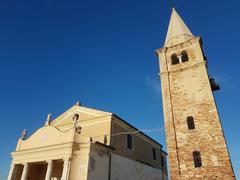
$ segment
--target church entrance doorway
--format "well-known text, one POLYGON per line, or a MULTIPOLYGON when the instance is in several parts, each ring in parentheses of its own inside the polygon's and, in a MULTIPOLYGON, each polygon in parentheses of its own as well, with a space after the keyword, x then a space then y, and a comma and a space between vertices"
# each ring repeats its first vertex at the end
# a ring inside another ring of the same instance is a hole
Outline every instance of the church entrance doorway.
POLYGON ((62 176, 63 168, 63 164, 64 164, 63 160, 56 160, 54 161, 53 162, 53 167, 51 175, 51 178, 49 179, 54 180, 60 180, 62 176))
POLYGON ((21 180, 21 178, 23 170, 23 165, 22 164, 18 164, 16 165, 15 165, 14 169, 14 173, 12 179, 15 180, 21 180))
POLYGON ((47 169, 47 163, 45 162, 38 162, 36 163, 30 164, 29 168, 29 172, 27 178, 27 180, 45 180, 46 173, 47 169))

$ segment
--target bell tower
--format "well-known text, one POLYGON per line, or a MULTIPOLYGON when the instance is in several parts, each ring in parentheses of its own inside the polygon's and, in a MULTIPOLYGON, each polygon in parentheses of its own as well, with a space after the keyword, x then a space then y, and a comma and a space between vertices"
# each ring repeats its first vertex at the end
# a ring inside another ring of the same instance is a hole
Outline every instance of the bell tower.
POLYGON ((194 36, 185 24, 174 8, 173 8, 168 29, 166 40, 163 48, 156 50, 159 59, 164 115, 169 162, 171 180, 186 179, 213 179, 234 180, 235 178, 221 123, 215 101, 213 91, 218 90, 219 86, 215 83, 214 79, 209 77, 207 69, 207 61, 203 51, 201 38, 194 36))

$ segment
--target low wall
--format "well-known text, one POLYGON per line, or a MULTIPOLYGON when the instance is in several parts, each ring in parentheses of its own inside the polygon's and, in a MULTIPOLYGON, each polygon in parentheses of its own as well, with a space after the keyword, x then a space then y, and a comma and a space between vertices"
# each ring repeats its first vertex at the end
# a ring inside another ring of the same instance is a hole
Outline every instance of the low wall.
POLYGON ((100 180, 98 179, 105 180, 158 180, 162 180, 162 172, 161 170, 144 164, 136 161, 131 160, 115 154, 111 154, 111 156, 106 154, 101 154, 94 152, 95 153, 91 153, 90 158, 89 166, 88 180, 100 180))

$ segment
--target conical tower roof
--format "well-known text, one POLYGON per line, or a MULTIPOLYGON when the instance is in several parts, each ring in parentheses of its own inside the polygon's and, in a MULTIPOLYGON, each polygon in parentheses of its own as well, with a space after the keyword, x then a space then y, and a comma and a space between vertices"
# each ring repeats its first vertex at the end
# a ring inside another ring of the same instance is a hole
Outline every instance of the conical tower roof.
POLYGON ((175 8, 173 8, 168 29, 167 36, 165 41, 165 45, 163 46, 167 47, 182 43, 194 37, 193 35, 184 22, 177 12, 175 8))

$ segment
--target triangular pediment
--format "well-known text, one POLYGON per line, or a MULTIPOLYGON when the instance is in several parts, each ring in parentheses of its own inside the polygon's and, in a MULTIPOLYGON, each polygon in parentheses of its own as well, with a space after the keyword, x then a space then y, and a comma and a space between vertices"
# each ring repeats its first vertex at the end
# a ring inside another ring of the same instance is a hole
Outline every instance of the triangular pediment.
POLYGON ((75 114, 79 114, 79 118, 78 121, 84 121, 91 120, 102 117, 106 116, 110 116, 113 114, 108 112, 98 110, 85 107, 77 105, 75 105, 69 109, 65 112, 59 116, 51 122, 51 125, 58 128, 62 126, 67 126, 73 124, 73 117, 75 114))
POLYGON ((72 136, 72 132, 70 131, 66 132, 62 132, 56 128, 52 126, 45 126, 39 129, 35 132, 28 138, 21 141, 21 142, 17 148, 17 150, 23 150, 37 148, 49 146, 66 143, 71 141, 72 136))

